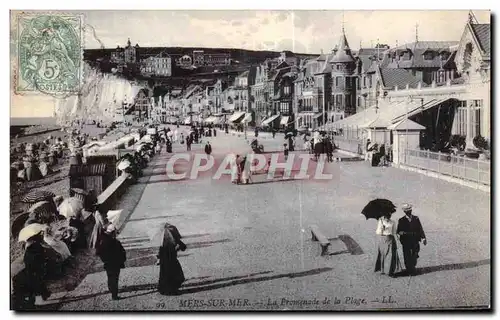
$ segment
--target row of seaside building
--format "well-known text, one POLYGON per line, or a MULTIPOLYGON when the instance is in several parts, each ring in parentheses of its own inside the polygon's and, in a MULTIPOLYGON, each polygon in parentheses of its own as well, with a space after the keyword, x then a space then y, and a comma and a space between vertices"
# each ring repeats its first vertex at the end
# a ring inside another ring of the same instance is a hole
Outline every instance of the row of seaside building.
POLYGON ((217 124, 226 123, 232 126, 262 127, 279 129, 360 128, 386 129, 397 125, 409 128, 419 128, 431 143, 449 139, 451 135, 464 135, 469 143, 478 135, 490 139, 490 24, 480 24, 470 19, 466 24, 461 38, 456 41, 418 41, 391 48, 381 44, 374 48, 362 48, 355 52, 350 47, 344 32, 331 52, 309 59, 300 59, 291 52, 282 52, 279 57, 251 67, 228 82, 222 79, 201 81, 182 90, 174 90, 158 99, 142 96, 143 103, 151 106, 150 116, 164 122, 174 117, 182 122, 189 123, 194 121, 217 124), (408 119, 403 126, 400 122, 408 119))

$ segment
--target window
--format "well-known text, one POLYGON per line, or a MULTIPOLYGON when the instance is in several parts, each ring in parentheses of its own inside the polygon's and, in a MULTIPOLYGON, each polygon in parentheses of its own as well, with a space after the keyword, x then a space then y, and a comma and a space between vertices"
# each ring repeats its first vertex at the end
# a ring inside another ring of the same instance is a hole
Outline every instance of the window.
POLYGON ((473 49, 473 47, 471 43, 467 43, 464 54, 464 58, 463 71, 467 72, 471 65, 471 61, 473 49))
POLYGON ((351 89, 352 82, 351 79, 352 81, 351 77, 345 77, 345 86, 347 89, 351 89))
POLYGON ((340 86, 340 82, 342 78, 343 77, 336 77, 335 80, 335 86, 338 87, 340 86))
POLYGON ((335 106, 336 108, 340 108, 340 110, 343 106, 343 95, 339 94, 341 95, 336 95, 335 98, 335 106))
POLYGON ((346 95, 345 96, 344 95, 345 101, 344 105, 345 109, 350 109, 352 104, 351 103, 350 95, 346 95))
POLYGON ((283 102, 280 105, 280 112, 283 114, 288 114, 289 111, 288 104, 289 103, 283 102))
POLYGON ((481 118, 482 100, 473 100, 472 108, 471 112, 473 116, 474 121, 473 124, 473 128, 474 132, 473 133, 473 138, 481 133, 481 118))
POLYGON ((467 108, 466 101, 461 101, 459 106, 457 107, 457 111, 455 116, 454 125, 454 133, 460 135, 466 135, 467 114, 467 108))
POLYGON ((432 51, 426 51, 424 54, 424 60, 433 60, 435 55, 436 54, 432 51))
POLYGON ((290 87, 289 86, 285 86, 284 89, 284 94, 286 95, 290 94, 290 87))
POLYGON ((341 70, 341 64, 337 64, 336 67, 337 70, 341 70))
POLYGON ((366 88, 366 76, 364 76, 363 79, 363 88, 366 88))
POLYGON ((357 100, 357 107, 360 107, 361 105, 361 97, 358 97, 357 100))

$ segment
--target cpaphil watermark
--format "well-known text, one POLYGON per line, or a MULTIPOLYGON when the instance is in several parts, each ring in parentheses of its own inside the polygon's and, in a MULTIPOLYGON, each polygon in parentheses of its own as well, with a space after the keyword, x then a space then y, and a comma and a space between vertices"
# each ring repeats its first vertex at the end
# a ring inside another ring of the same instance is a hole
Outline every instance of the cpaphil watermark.
POLYGON ((333 170, 328 169, 327 158, 322 156, 316 162, 310 154, 293 153, 285 157, 282 153, 262 154, 249 154, 244 157, 233 154, 229 154, 215 157, 204 153, 179 153, 173 155, 166 164, 166 174, 168 179, 175 180, 192 180, 209 178, 215 180, 219 180, 234 179, 236 175, 259 176, 259 180, 273 180, 277 178, 284 179, 325 181, 334 179, 333 170))

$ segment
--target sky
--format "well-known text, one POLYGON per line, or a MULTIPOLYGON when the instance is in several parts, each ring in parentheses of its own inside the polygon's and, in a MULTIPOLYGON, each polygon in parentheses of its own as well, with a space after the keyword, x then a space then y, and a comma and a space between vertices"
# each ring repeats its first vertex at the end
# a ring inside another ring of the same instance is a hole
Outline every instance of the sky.
MULTIPOLYGON (((118 45, 124 46, 128 38, 142 46, 179 46, 224 47, 261 50, 269 49, 276 50, 289 50, 301 53, 311 53, 330 52, 338 42, 341 34, 343 20, 346 34, 351 48, 370 47, 378 42, 393 46, 415 41, 416 27, 418 23, 418 35, 420 40, 441 40, 445 41, 460 40, 468 15, 468 11, 352 11, 317 10, 271 11, 239 10, 226 11, 208 10, 204 11, 85 11, 86 23, 94 27, 97 37, 101 40, 105 47, 112 48, 118 45)), ((100 44, 89 30, 86 34, 86 48, 98 48, 100 44)), ((475 11, 476 18, 483 23, 490 23, 489 11, 475 11)))
MULTIPOLYGON (((316 54, 330 52, 339 41, 343 24, 349 44, 352 49, 375 46, 377 42, 394 46, 415 41, 417 23, 419 40, 459 41, 464 30, 469 11, 322 11, 317 10, 273 11, 237 10, 228 11, 218 10, 194 11, 108 11, 94 10, 79 12, 85 15, 87 27, 85 31, 85 48, 99 48, 101 44, 108 48, 114 48, 118 45, 124 46, 129 38, 134 45, 138 43, 142 47, 155 46, 223 47, 256 50, 290 50, 295 52, 316 54)), ((11 117, 45 117, 53 115, 55 99, 41 94, 25 96, 15 95, 11 90, 11 117)), ((480 23, 490 23, 490 11, 473 11, 480 23)))

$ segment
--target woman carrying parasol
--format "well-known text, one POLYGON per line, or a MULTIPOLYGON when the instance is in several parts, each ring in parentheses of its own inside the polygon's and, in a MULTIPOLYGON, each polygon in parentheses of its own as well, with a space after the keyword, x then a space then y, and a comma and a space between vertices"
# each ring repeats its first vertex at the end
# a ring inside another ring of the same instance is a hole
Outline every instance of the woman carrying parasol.
POLYGON ((373 218, 378 220, 376 232, 379 239, 378 244, 377 256, 375 264, 375 272, 381 272, 381 274, 386 274, 393 277, 402 270, 400 261, 397 250, 397 245, 395 237, 396 233, 396 223, 391 218, 392 214, 396 211, 395 205, 390 201, 386 199, 376 199, 367 204, 361 213, 365 215, 366 219, 373 218))

